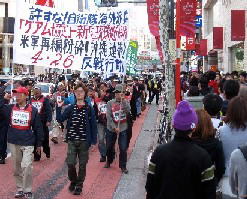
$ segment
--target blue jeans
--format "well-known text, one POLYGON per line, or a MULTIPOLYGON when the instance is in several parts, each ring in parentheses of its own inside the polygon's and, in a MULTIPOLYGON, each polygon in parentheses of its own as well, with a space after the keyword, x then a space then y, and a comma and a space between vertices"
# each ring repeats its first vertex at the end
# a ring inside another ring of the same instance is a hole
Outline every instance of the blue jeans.
POLYGON ((106 132, 107 130, 105 126, 99 123, 98 126, 98 148, 101 156, 106 156, 106 132))
POLYGON ((115 144, 118 136, 118 142, 120 152, 119 157, 119 168, 126 168, 127 160, 127 141, 128 143, 127 131, 120 132, 119 135, 118 135, 114 132, 107 130, 106 139, 106 143, 107 151, 106 156, 107 154, 107 162, 111 164, 113 161, 115 157, 115 144))
POLYGON ((141 102, 141 98, 139 98, 141 97, 137 98, 136 103, 137 115, 141 114, 141 104, 142 106, 141 102))

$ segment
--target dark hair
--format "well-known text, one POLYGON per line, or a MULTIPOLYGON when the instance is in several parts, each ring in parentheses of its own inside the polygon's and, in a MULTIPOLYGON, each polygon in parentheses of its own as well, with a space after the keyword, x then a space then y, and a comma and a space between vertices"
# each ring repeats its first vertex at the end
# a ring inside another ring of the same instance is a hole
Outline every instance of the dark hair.
POLYGON ((229 100, 238 95, 240 87, 240 85, 238 81, 234 80, 229 80, 225 81, 223 89, 227 100, 229 100))
POLYGON ((246 129, 247 119, 247 105, 246 98, 238 96, 236 97, 234 97, 230 102, 228 106, 226 117, 224 121, 232 127, 230 128, 242 129, 246 129))
POLYGON ((247 73, 244 71, 240 73, 240 76, 243 76, 245 79, 247 77, 247 73))
POLYGON ((75 85, 74 90, 77 90, 79 88, 83 88, 84 92, 85 92, 85 96, 86 96, 88 92, 88 88, 84 85, 86 84, 80 83, 79 83, 75 85))
POLYGON ((216 72, 212 71, 208 71, 207 75, 209 82, 211 80, 215 80, 216 78, 216 72))
POLYGON ((202 88, 208 88, 208 82, 209 84, 208 78, 204 75, 200 78, 199 83, 200 83, 202 88))
POLYGON ((182 131, 183 130, 174 129, 176 134, 176 135, 185 136, 190 134, 191 132, 192 134, 192 130, 182 131))
POLYGON ((65 76, 63 75, 61 76, 59 76, 58 79, 59 82, 65 81, 65 76))
POLYGON ((23 88, 25 86, 24 82, 21 80, 16 80, 15 79, 14 84, 18 84, 22 86, 23 88))
POLYGON ((200 92, 199 93, 199 88, 196 86, 191 86, 189 89, 188 96, 199 96, 200 92))
POLYGON ((232 76, 239 76, 239 75, 238 71, 232 71, 232 76))
POLYGON ((189 85, 192 86, 196 86, 197 88, 199 81, 196 77, 192 77, 189 82, 189 85))
POLYGON ((192 136, 194 137, 198 137, 204 140, 215 137, 215 133, 216 133, 212 123, 211 119, 209 115, 205 110, 201 109, 197 110, 196 111, 198 118, 198 123, 195 131, 192 136))
POLYGON ((209 115, 213 116, 217 116, 217 115, 220 111, 222 109, 223 101, 221 97, 215 94, 209 94, 205 96, 203 100, 204 107, 206 111, 207 111, 209 115))
POLYGON ((224 91, 224 84, 226 80, 227 79, 222 79, 219 84, 219 88, 221 93, 225 92, 224 91))

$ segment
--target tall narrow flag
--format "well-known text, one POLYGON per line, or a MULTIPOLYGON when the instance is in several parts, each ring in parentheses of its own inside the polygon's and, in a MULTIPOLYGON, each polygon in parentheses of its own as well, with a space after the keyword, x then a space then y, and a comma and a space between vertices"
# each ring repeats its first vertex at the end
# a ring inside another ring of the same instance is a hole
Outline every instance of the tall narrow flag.
POLYGON ((216 49, 223 49, 223 27, 213 27, 213 48, 216 49))
POLYGON ((200 44, 200 48, 199 52, 200 50, 200 55, 203 56, 207 56, 207 52, 208 54, 207 49, 207 39, 201 39, 200 44))
POLYGON ((129 46, 127 52, 127 59, 126 66, 127 64, 126 73, 129 75, 135 75, 136 73, 137 57, 138 46, 138 42, 136 41, 130 41, 129 46))
POLYGON ((148 22, 150 31, 153 36, 159 36, 159 0, 147 0, 147 6, 148 18, 148 22))
POLYGON ((162 49, 161 45, 160 36, 156 36, 158 37, 155 37, 156 41, 156 47, 159 53, 159 56, 162 63, 163 60, 163 56, 162 49))
POLYGON ((234 41, 244 41, 245 39, 245 10, 231 10, 231 40, 234 41))
POLYGON ((180 3, 180 32, 181 36, 191 37, 195 37, 195 32, 196 28, 195 23, 196 25, 196 14, 197 4, 197 0, 181 0, 180 3))

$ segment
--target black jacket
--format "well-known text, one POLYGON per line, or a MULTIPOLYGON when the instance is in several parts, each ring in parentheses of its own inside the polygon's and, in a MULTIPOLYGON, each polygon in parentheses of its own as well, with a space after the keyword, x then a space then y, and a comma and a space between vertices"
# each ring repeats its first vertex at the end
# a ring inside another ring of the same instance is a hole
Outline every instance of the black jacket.
MULTIPOLYGON (((44 98, 43 108, 41 109, 43 109, 39 115, 40 115, 40 118, 43 124, 45 124, 47 122, 51 122, 52 120, 52 107, 49 99, 48 98, 44 98)), ((39 99, 43 97, 42 95, 39 99)))
POLYGON ((208 154, 205 150, 193 143, 189 137, 180 135, 176 135, 173 141, 167 144, 159 146, 155 151, 152 156, 149 168, 149 172, 147 178, 146 186, 147 194, 147 199, 215 199, 216 195, 216 188, 214 178, 214 167, 208 154))
POLYGON ((195 138, 193 138, 194 143, 206 150, 209 154, 213 163, 214 163, 215 167, 215 178, 217 183, 219 183, 220 180, 223 176, 225 172, 225 161, 223 149, 222 144, 222 142, 215 138, 212 138, 208 140, 202 140, 195 138))
MULTIPOLYGON (((97 136, 98 132, 96 118, 93 109, 94 108, 87 104, 86 104, 88 111, 87 109, 86 120, 86 131, 87 141, 89 145, 90 147, 92 143, 94 146, 97 142, 97 136)), ((61 113, 62 109, 61 107, 57 107, 56 110, 56 117, 57 121, 61 123, 67 120, 67 127, 68 131, 70 130, 72 118, 71 118, 74 108, 75 105, 70 105, 63 111, 65 112, 61 113)))

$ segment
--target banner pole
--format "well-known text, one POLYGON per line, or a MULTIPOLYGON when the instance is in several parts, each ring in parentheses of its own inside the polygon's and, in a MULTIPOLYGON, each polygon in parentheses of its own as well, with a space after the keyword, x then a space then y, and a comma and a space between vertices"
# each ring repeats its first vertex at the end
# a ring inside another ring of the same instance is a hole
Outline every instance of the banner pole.
POLYGON ((12 80, 11 83, 11 94, 14 86, 14 84, 13 86, 14 82, 14 65, 12 63, 12 72, 11 77, 12 75, 11 80, 12 80))
MULTIPOLYGON (((122 94, 124 92, 124 88, 125 76, 127 75, 124 75, 122 81, 122 94)), ((123 99, 121 96, 120 107, 120 112, 122 109, 122 105, 123 99)), ((118 125, 118 130, 120 127, 120 119, 119 117, 118 125)), ((121 115, 119 115, 120 118, 121 115)))

